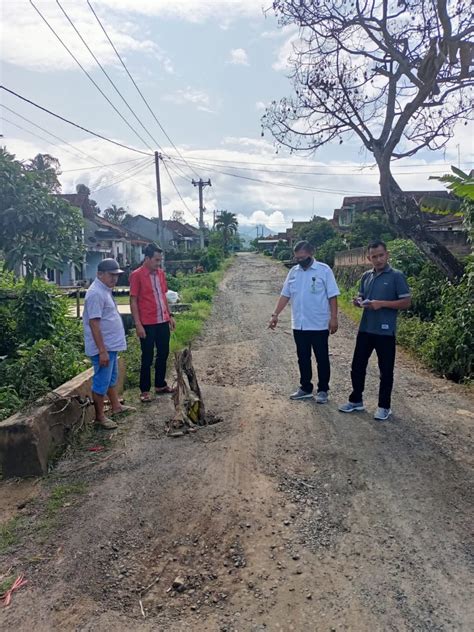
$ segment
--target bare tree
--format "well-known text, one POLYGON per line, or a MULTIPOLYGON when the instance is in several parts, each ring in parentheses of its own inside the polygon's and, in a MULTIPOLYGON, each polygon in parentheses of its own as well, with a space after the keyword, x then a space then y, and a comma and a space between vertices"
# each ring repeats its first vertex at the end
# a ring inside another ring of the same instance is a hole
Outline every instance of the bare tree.
POLYGON ((462 275, 462 267, 458 260, 426 230, 424 219, 417 202, 403 193, 391 172, 391 161, 411 156, 424 149, 438 150, 444 147, 453 133, 454 125, 472 114, 472 100, 468 97, 474 81, 471 68, 474 49, 470 3, 464 0, 275 0, 272 4, 282 26, 294 24, 300 27, 290 62, 295 95, 272 104, 263 117, 263 128, 270 130, 278 143, 294 150, 315 150, 330 142, 356 138, 374 157, 379 169, 381 195, 391 225, 402 235, 413 239, 424 253, 452 280, 462 275))

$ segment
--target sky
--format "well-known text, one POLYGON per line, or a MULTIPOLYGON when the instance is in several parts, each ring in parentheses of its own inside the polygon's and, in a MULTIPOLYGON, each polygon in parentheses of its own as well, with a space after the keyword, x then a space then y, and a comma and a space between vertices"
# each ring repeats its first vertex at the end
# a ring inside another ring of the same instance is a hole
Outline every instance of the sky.
MULTIPOLYGON (((210 179, 212 185, 204 189, 206 222, 211 223, 214 209, 235 212, 242 229, 249 230, 263 224, 275 232, 284 230, 294 220, 309 219, 313 214, 330 217, 346 195, 378 194, 378 177, 370 158, 355 141, 323 147, 310 157, 278 150, 268 132, 261 137, 261 117, 268 104, 292 93, 288 61, 296 31, 291 27, 280 27, 271 10, 259 0, 91 0, 92 5, 155 116, 148 109, 123 68, 85 0, 35 0, 35 5, 128 124, 90 81, 35 10, 29 0, 0 0, 2 16, 1 83, 24 97, 80 125, 130 148, 126 149, 90 135, 1 90, 0 122, 4 145, 22 161, 46 152, 60 159, 62 192, 73 193, 78 182, 86 184, 101 208, 114 204, 153 218, 157 213, 153 150, 174 158, 160 166, 164 217, 169 219, 174 211, 181 211, 186 222, 197 224, 198 192, 191 179, 210 179), (122 95, 122 101, 61 10, 61 5, 122 95)), ((398 180, 405 190, 435 189, 440 187, 427 177, 448 172, 450 163, 469 170, 474 165, 472 138, 460 127, 444 152, 425 152, 397 164, 398 180)))

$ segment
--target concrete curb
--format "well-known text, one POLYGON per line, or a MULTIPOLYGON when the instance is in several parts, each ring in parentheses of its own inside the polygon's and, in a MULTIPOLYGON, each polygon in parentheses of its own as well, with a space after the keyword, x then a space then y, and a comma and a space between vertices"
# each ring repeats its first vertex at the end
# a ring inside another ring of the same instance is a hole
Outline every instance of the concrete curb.
MULTIPOLYGON (((38 476, 47 474, 50 460, 64 449, 67 444, 69 434, 81 423, 90 423, 94 418, 91 388, 93 371, 91 367, 59 387, 33 404, 28 409, 19 412, 0 422, 0 461, 1 473, 4 478, 38 476)), ((125 363, 123 358, 119 358, 119 379, 118 388, 122 393, 125 374, 125 363)))

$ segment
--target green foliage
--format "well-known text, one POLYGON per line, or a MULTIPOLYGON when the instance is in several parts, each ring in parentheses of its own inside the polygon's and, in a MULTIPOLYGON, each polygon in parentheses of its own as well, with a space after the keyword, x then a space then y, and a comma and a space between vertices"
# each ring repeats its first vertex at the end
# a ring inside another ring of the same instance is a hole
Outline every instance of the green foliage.
POLYGON ((348 243, 350 248, 367 246, 368 243, 375 240, 381 240, 385 242, 393 240, 396 236, 389 224, 386 214, 380 211, 366 213, 360 213, 356 214, 356 218, 345 237, 348 243))
POLYGON ((346 245, 342 238, 338 235, 326 241, 318 248, 316 252, 316 256, 318 260, 323 262, 332 267, 334 267, 335 253, 346 249, 346 245))
POLYGON ((451 169, 453 173, 444 175, 440 177, 432 176, 429 179, 436 179, 447 184, 447 188, 458 197, 461 198, 462 202, 459 211, 464 217, 464 223, 468 232, 470 242, 474 241, 474 172, 472 171, 468 174, 457 168, 452 165, 451 169))
POLYGON ((3 553, 9 549, 18 542, 18 534, 19 518, 15 517, 4 523, 0 525, 0 553, 3 553))
POLYGON ((387 243, 387 248, 390 254, 390 264, 395 268, 402 271, 407 277, 418 276, 426 263, 426 259, 422 252, 417 247, 413 241, 405 239, 397 239, 387 243))
POLYGON ((80 264, 83 254, 81 231, 83 222, 80 210, 71 206, 64 200, 49 193, 51 185, 46 182, 44 171, 29 168, 18 161, 4 149, 0 149, 0 249, 5 255, 4 270, 14 270, 22 265, 26 268, 27 279, 31 281, 35 276, 41 276, 47 268, 63 269, 70 262, 80 264))
POLYGON ((0 364, 0 383, 9 388, 26 403, 32 401, 51 390, 56 388, 76 375, 86 368, 82 347, 75 347, 71 345, 67 337, 57 336, 49 340, 39 340, 30 346, 22 346, 17 350, 16 357, 3 360, 0 364))
POLYGON ((17 320, 17 331, 22 341, 27 343, 49 338, 54 334, 56 321, 65 315, 65 310, 68 307, 63 307, 63 303, 58 296, 56 288, 39 279, 34 279, 31 285, 23 285, 19 291, 19 296, 16 302, 15 313, 17 320))
POLYGON ((319 248, 324 243, 335 236, 336 232, 331 223, 325 218, 315 216, 309 223, 301 228, 298 233, 298 238, 301 240, 305 240, 312 244, 315 248, 319 248))
POLYGON ((277 259, 281 261, 288 261, 292 259, 293 259, 293 251, 289 248, 285 248, 281 250, 280 250, 276 256, 277 259))
POLYGON ((440 308, 443 289, 448 283, 446 279, 435 265, 427 261, 416 277, 409 277, 408 281, 411 289, 412 297, 412 305, 410 309, 410 313, 419 317, 423 320, 432 321, 440 308))
POLYGON ((0 421, 12 415, 15 411, 19 410, 23 403, 13 387, 9 386, 2 386, 0 389, 0 421))
POLYGON ((68 300, 58 295, 55 287, 39 279, 34 279, 30 285, 22 281, 12 284, 10 276, 3 274, 0 278, 0 286, 13 285, 14 299, 0 301, 0 348, 2 357, 0 364, 0 418, 6 418, 24 405, 62 384, 86 368, 83 352, 82 327, 78 321, 67 317, 68 300))
POLYGON ((238 220, 234 213, 222 209, 216 216, 215 228, 217 232, 222 234, 223 244, 222 242, 224 253, 228 254, 229 249, 229 242, 231 237, 237 233, 238 227, 238 220))
POLYGON ((224 252, 217 248, 210 246, 201 257, 199 261, 206 271, 211 272, 216 271, 224 258, 224 252))
POLYGON ((448 282, 440 286, 438 293, 438 307, 432 320, 428 322, 417 316, 400 318, 398 336, 399 342, 410 350, 437 372, 455 381, 461 382, 472 379, 474 358, 474 316, 473 287, 467 273, 456 287, 448 282))
POLYGON ((181 297, 184 303, 191 303, 199 301, 203 301, 212 302, 214 290, 208 287, 185 287, 181 292, 181 297))

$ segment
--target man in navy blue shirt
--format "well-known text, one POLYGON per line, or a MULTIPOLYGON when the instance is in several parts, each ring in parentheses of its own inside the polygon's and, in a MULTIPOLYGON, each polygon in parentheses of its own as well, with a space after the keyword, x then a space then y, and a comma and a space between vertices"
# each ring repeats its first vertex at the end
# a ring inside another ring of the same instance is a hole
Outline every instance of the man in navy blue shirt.
POLYGON ((339 407, 339 411, 347 413, 364 410, 363 397, 367 365, 372 352, 376 351, 380 373, 380 382, 378 407, 374 415, 375 420, 386 421, 392 413, 391 400, 396 344, 396 322, 398 310, 407 309, 411 303, 410 291, 406 279, 402 272, 393 269, 388 263, 389 255, 385 243, 381 241, 374 241, 368 247, 368 259, 373 265, 373 269, 365 272, 360 281, 359 293, 352 303, 364 310, 357 337, 351 369, 352 392, 347 403, 339 407))

